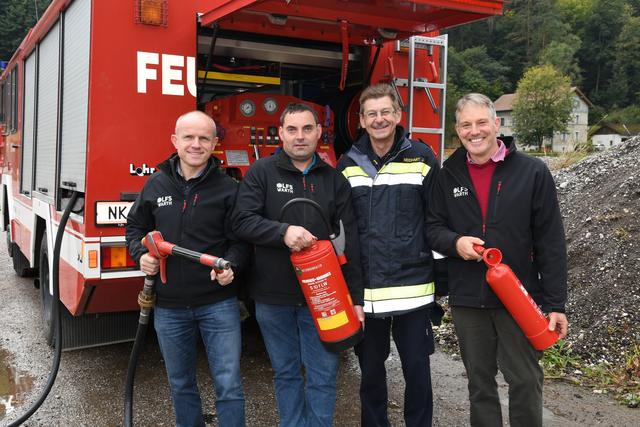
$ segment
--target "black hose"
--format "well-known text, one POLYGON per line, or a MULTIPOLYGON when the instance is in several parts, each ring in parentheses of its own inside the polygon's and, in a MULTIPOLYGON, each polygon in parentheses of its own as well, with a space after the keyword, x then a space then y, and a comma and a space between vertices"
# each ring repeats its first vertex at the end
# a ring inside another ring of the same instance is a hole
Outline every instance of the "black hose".
POLYGON ((283 221, 282 220, 287 209, 289 209, 292 205, 300 203, 305 203, 310 205, 317 210, 321 217, 324 223, 331 238, 334 234, 333 230, 325 213, 321 206, 316 202, 310 199, 304 198, 295 198, 290 200, 282 207, 280 212, 279 221, 283 221))
POLYGON ((155 293, 154 289, 155 283, 155 276, 146 276, 143 289, 137 301, 146 300, 147 306, 141 305, 139 322, 133 347, 129 361, 125 386, 124 401, 124 426, 129 427, 133 426, 133 403, 134 383, 135 373, 140 352, 141 351, 148 327, 152 305, 155 298, 155 293))
POLYGON ((204 77, 200 80, 198 89, 197 90, 197 108, 200 109, 201 105, 202 97, 204 93, 204 88, 209 72, 211 68, 211 63, 216 44, 219 25, 216 21, 212 26, 213 31, 208 54, 206 64, 204 71, 204 77))
MULTIPOLYGON (((52 272, 53 283, 52 320, 55 326, 55 352, 53 364, 45 387, 38 399, 21 417, 9 425, 9 427, 15 427, 19 426, 29 419, 40 407, 44 402, 53 386, 59 369, 62 349, 62 332, 61 319, 59 309, 60 302, 59 291, 59 272, 60 250, 64 232, 71 210, 77 199, 78 193, 73 191, 70 199, 64 211, 59 224, 54 245, 52 272)), ((40 287, 48 284, 40 283, 40 287)))

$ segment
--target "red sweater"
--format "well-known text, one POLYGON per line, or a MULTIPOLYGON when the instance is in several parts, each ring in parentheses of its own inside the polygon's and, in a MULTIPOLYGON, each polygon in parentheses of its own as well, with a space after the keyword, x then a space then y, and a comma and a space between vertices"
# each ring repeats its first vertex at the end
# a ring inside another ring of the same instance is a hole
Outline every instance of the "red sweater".
POLYGON ((467 166, 478 200, 482 212, 483 224, 485 220, 488 203, 492 176, 496 168, 496 162, 490 160, 487 162, 480 165, 468 162, 467 160, 467 166))

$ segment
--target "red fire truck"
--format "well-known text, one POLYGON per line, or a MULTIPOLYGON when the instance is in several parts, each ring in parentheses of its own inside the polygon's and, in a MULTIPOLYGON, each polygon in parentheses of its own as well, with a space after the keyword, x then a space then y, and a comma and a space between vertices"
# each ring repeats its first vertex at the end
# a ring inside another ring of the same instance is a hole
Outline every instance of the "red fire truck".
POLYGON ((438 30, 502 13, 502 0, 421 0, 405 1, 371 0, 268 0, 262 1, 240 0, 55 0, 23 41, 0 76, 0 150, 2 223, 15 270, 19 276, 36 275, 41 295, 45 334, 51 340, 51 270, 53 239, 72 191, 80 194, 65 229, 60 256, 60 294, 64 328, 63 347, 72 348, 131 339, 137 325, 136 296, 143 278, 126 252, 123 235, 127 212, 148 175, 173 149, 169 139, 175 119, 182 113, 200 107, 216 120, 221 141, 214 154, 220 158, 231 175, 240 179, 256 158, 271 155, 278 147, 277 127, 280 113, 289 101, 302 100, 316 107, 324 129, 318 152, 332 164, 358 135, 358 92, 369 83, 387 81, 396 87, 404 103, 404 127, 433 147, 438 154, 442 151, 446 68, 446 36, 438 36, 438 30))

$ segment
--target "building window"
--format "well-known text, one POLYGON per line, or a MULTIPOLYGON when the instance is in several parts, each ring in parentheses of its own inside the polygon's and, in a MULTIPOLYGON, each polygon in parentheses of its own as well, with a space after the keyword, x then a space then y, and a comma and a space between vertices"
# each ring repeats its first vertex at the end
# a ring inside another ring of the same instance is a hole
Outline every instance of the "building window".
POLYGON ((575 132, 575 140, 576 142, 579 141, 579 132, 575 132))
POLYGON ((568 134, 566 133, 562 133, 562 141, 565 142, 566 142, 568 134))
POLYGON ((575 124, 579 124, 579 115, 576 115, 575 118, 575 124))
POLYGON ((506 122, 504 117, 501 117, 500 120, 500 124, 501 126, 505 126, 505 122, 506 122))

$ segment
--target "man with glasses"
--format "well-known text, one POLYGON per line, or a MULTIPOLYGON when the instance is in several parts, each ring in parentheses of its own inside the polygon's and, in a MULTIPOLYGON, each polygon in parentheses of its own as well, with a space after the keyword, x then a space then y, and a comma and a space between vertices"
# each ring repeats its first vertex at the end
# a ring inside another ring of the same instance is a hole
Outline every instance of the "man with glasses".
POLYGON ((402 115, 396 93, 390 85, 382 84, 366 88, 360 96, 360 124, 367 131, 339 161, 338 168, 350 182, 359 229, 364 285, 364 309, 366 317, 364 339, 355 348, 362 374, 360 390, 361 408, 361 425, 366 426, 390 426, 387 411, 387 392, 385 362, 389 355, 391 333, 399 353, 406 385, 405 391, 404 414, 406 426, 430 426, 432 421, 432 397, 429 356, 434 350, 430 318, 435 292, 435 261, 426 242, 425 213, 427 209, 429 196, 439 169, 439 164, 430 148, 423 143, 410 140, 399 123, 402 115))

